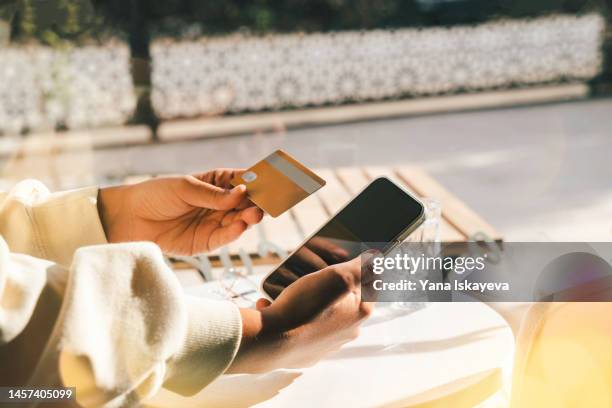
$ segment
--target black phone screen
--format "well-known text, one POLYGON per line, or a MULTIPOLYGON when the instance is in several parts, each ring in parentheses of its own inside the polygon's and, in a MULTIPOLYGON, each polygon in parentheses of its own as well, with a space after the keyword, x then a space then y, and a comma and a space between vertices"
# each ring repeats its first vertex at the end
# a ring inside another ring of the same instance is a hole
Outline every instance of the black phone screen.
POLYGON ((322 269, 330 265, 350 260, 368 249, 374 248, 383 252, 414 223, 421 219, 424 210, 422 204, 387 178, 378 178, 371 183, 345 207, 267 277, 263 284, 264 291, 273 299, 277 297, 283 289, 302 276, 322 269))

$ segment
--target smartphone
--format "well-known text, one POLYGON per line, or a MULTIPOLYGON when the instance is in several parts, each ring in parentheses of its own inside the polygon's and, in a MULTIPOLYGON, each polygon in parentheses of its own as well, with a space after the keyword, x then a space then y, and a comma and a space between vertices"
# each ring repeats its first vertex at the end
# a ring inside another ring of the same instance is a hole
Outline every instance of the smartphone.
POLYGON ((380 177, 371 182, 320 229, 304 241, 302 245, 288 256, 281 264, 267 275, 262 282, 262 292, 271 299, 275 299, 284 289, 300 277, 322 269, 330 265, 347 261, 372 248, 385 253, 402 242, 424 221, 425 213, 423 204, 404 189, 385 177, 380 177))

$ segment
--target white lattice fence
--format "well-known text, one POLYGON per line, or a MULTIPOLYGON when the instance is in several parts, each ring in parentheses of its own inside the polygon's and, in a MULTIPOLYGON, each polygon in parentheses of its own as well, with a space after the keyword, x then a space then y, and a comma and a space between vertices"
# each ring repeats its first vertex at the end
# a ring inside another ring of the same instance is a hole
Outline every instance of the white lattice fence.
POLYGON ((132 116, 136 105, 136 99, 130 69, 130 49, 123 43, 113 42, 102 46, 85 46, 61 50, 40 46, 8 47, 0 48, 0 133, 19 133, 26 129, 39 130, 54 128, 60 124, 72 129, 76 128, 123 124, 132 116))
POLYGON ((152 100, 155 111, 160 118, 169 118, 292 107, 312 106, 351 101, 373 100, 405 96, 435 94, 532 84, 571 79, 586 80, 600 73, 602 59, 601 48, 604 19, 596 13, 582 16, 558 16, 524 20, 509 20, 478 25, 449 28, 405 29, 390 31, 347 32, 328 34, 298 34, 257 37, 234 36, 222 38, 203 38, 197 41, 156 40, 152 45, 152 100))

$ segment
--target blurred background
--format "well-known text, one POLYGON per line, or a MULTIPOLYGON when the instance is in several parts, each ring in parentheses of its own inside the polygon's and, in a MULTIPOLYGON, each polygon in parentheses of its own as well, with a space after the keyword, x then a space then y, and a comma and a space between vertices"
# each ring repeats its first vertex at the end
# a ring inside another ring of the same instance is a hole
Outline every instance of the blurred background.
POLYGON ((95 184, 106 185, 151 175, 193 172, 219 167, 247 167, 280 147, 313 168, 410 165, 422 168, 500 231, 506 240, 609 241, 612 237, 612 49, 611 0, 314 0, 202 1, 180 0, 40 0, 0 1, 0 175, 4 189, 29 176, 43 180, 52 190, 95 184))

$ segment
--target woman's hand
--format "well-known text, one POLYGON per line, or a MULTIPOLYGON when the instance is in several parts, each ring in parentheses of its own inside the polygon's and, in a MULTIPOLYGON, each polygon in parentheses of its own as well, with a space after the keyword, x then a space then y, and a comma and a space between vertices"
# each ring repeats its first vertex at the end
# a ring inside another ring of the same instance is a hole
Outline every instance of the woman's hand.
POLYGON ((159 245, 165 253, 180 255, 190 255, 209 251, 235 240, 250 226, 260 222, 264 213, 247 199, 245 185, 232 188, 229 181, 242 171, 231 169, 218 169, 209 172, 190 176, 158 178, 136 184, 100 189, 98 200, 99 213, 109 242, 144 241, 152 241, 159 245))
POLYGON ((261 298, 257 305, 257 310, 241 309, 243 324, 243 337, 239 351, 229 371, 233 373, 248 372, 261 372, 279 368, 293 368, 311 365, 331 351, 337 350, 341 345, 357 337, 359 330, 359 323, 371 314, 373 304, 361 301, 361 256, 350 261, 327 267, 319 271, 302 277, 289 286, 271 303, 261 298))
POLYGON ((349 260, 350 253, 326 237, 315 236, 303 245, 279 266, 274 272, 275 280, 266 279, 264 282, 264 290, 270 295, 275 298, 288 286, 301 277, 323 269, 331 265, 345 262, 349 260))

